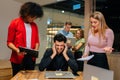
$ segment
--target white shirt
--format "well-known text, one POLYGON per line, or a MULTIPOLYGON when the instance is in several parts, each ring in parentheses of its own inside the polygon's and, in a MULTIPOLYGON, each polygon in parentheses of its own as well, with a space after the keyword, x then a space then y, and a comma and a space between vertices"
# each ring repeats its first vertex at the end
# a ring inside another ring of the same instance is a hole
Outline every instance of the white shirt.
POLYGON ((25 24, 26 34, 26 47, 30 49, 31 47, 31 37, 32 33, 31 26, 29 23, 23 23, 25 24))

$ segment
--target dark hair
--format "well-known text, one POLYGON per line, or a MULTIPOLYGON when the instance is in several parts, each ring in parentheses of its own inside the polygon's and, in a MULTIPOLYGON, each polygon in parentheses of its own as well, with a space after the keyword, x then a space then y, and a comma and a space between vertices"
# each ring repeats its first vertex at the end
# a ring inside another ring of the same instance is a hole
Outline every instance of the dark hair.
POLYGON ((35 17, 39 18, 43 16, 43 12, 42 8, 39 4, 32 2, 27 2, 23 4, 20 9, 19 13, 22 18, 25 18, 27 16, 35 17))
POLYGON ((67 22, 66 20, 65 25, 72 25, 72 22, 68 21, 67 22))
POLYGON ((76 32, 76 34, 78 30, 80 33, 80 37, 83 38, 84 38, 84 30, 80 29, 79 28, 76 32))
POLYGON ((57 41, 62 42, 63 40, 65 44, 67 40, 67 38, 65 36, 60 33, 58 34, 56 34, 54 38, 54 42, 57 41))

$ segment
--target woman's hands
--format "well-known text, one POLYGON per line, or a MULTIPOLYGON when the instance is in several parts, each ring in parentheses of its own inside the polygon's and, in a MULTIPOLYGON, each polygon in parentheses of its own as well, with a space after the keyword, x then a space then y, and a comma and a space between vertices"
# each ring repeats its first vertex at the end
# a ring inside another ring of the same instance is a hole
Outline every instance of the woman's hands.
POLYGON ((111 53, 114 49, 111 47, 105 47, 104 50, 106 53, 111 53))
POLYGON ((85 53, 81 56, 83 57, 87 57, 89 55, 85 53))
POLYGON ((26 55, 26 52, 20 52, 20 49, 19 48, 15 48, 17 49, 15 50, 18 56, 22 55, 26 55))

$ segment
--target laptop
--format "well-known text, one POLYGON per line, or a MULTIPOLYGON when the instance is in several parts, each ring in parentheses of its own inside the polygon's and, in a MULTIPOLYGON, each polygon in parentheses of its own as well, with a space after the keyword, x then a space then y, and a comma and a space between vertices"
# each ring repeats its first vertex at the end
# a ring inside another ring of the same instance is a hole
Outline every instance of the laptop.
POLYGON ((45 74, 45 78, 52 79, 72 79, 76 77, 71 73, 73 72, 67 71, 46 71, 45 74))
POLYGON ((87 64, 84 64, 83 78, 83 80, 113 80, 114 76, 114 74, 112 70, 109 70, 98 67, 87 64))
POLYGON ((75 45, 76 39, 74 38, 67 38, 67 42, 71 42, 70 43, 72 46, 75 45))

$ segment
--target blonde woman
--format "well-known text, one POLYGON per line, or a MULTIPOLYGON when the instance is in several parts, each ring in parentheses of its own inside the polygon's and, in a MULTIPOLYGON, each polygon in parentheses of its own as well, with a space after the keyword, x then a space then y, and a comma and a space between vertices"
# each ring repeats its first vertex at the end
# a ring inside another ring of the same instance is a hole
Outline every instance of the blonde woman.
POLYGON ((107 26, 104 16, 101 12, 98 11, 94 12, 94 13, 90 15, 90 20, 91 26, 89 31, 88 38, 85 48, 85 53, 84 51, 83 57, 85 57, 89 55, 94 54, 94 57, 90 60, 88 61, 88 65, 89 64, 99 67, 107 69, 109 69, 107 58, 106 54, 109 53, 111 53, 113 49, 112 47, 114 40, 114 34, 112 30, 107 26))

